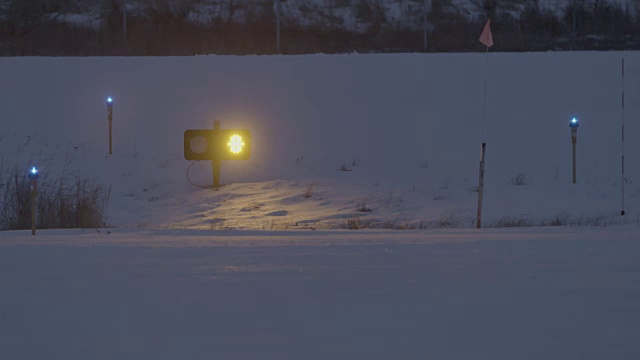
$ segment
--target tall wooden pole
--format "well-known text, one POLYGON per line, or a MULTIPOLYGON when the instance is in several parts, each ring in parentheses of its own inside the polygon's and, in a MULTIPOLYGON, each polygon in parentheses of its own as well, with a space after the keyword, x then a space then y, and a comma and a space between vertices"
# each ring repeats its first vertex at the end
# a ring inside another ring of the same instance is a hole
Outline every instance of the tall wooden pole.
POLYGON ((624 80, 624 59, 622 59, 622 100, 621 133, 621 216, 625 216, 625 199, 624 195, 625 181, 626 181, 625 176, 625 165, 624 132, 625 128, 624 127, 624 109, 625 105, 624 80))
POLYGON ((124 0, 122 1, 123 11, 123 51, 125 55, 128 55, 127 42, 127 8, 126 3, 124 0))
POLYGON ((424 0, 423 5, 423 50, 426 54, 427 50, 427 0, 424 0))
POLYGON ((277 54, 281 54, 280 39, 280 16, 281 0, 276 0, 276 28, 277 26, 276 32, 277 50, 277 54))
POLYGON ((571 50, 575 50, 576 30, 576 10, 577 0, 573 0, 572 5, 572 26, 571 45, 571 50))
POLYGON ((479 230, 482 226, 482 216, 483 198, 484 184, 485 164, 486 144, 483 141, 481 151, 480 165, 479 176, 478 197, 477 218, 476 222, 476 226, 479 230))
POLYGON ((479 230, 482 226, 482 214, 483 198, 484 186, 485 164, 486 144, 484 141, 484 133, 486 113, 487 101, 486 102, 487 94, 488 66, 489 45, 486 48, 486 63, 485 70, 484 93, 483 111, 482 126, 482 136, 481 155, 479 171, 478 199, 476 226, 479 230))

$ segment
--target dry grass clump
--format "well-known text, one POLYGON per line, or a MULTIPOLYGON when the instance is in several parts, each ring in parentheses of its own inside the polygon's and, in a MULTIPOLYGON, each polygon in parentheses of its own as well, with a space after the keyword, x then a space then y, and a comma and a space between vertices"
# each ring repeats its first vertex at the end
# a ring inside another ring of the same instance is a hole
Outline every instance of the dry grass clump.
MULTIPOLYGON (((36 200, 36 227, 40 229, 59 228, 93 228, 106 227, 105 218, 106 207, 111 189, 107 189, 93 180, 77 177, 63 177, 52 179, 45 177, 39 178, 36 200)), ((0 230, 18 230, 31 228, 31 213, 30 209, 31 185, 26 173, 22 168, 14 165, 6 173, 0 170, 0 196, 0 230)))

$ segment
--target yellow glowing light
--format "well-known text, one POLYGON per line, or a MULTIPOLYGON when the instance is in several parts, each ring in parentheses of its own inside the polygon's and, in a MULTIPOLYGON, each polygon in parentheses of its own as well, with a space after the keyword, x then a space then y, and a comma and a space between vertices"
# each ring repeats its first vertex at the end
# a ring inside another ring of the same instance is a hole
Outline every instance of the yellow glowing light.
POLYGON ((243 148, 245 145, 241 136, 239 135, 232 135, 227 145, 232 153, 234 154, 238 154, 242 152, 243 148))

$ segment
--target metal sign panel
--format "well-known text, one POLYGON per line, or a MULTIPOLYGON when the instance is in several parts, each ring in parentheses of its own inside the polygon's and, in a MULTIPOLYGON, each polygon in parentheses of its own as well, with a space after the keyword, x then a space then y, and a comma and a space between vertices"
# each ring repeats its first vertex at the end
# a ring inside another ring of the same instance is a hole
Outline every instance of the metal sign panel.
POLYGON ((186 130, 184 134, 184 156, 186 160, 246 160, 250 158, 251 152, 251 134, 249 130, 245 129, 223 129, 219 130, 209 129, 196 129, 192 130, 186 130))

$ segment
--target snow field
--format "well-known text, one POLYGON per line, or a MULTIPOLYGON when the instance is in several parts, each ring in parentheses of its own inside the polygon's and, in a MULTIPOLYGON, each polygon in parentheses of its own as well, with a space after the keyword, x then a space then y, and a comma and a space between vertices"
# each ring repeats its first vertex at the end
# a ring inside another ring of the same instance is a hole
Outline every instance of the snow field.
MULTIPOLYGON (((5 164, 39 164, 47 174, 80 174, 97 180, 110 190, 107 224, 127 227, 271 229, 369 227, 386 228, 472 227, 475 219, 485 60, 484 54, 395 54, 391 55, 223 56, 148 58, 1 58, 4 88, 0 89, 0 108, 4 119, 0 146, 5 164), (182 158, 182 135, 185 129, 210 128, 214 119, 221 120, 223 128, 249 128, 253 134, 253 154, 249 161, 223 162, 222 180, 225 185, 218 193, 188 184, 210 185, 211 167, 206 161, 193 165, 182 158), (107 125, 104 98, 114 96, 114 155, 106 156, 107 125)), ((490 226, 563 224, 583 225, 638 224, 638 141, 637 106, 639 63, 635 52, 582 52, 574 53, 489 54, 488 105, 484 131, 487 151, 484 223, 490 226), (626 218, 617 217, 621 209, 620 180, 620 60, 626 58, 626 218), (578 184, 571 185, 571 147, 568 120, 577 115, 582 123, 578 133, 578 184), (520 175, 527 185, 512 185, 520 175)))

